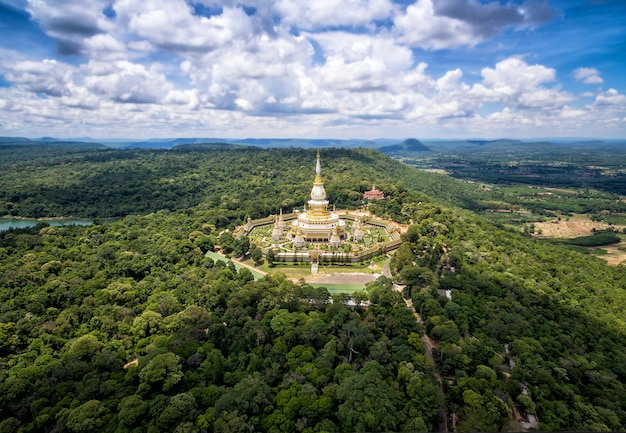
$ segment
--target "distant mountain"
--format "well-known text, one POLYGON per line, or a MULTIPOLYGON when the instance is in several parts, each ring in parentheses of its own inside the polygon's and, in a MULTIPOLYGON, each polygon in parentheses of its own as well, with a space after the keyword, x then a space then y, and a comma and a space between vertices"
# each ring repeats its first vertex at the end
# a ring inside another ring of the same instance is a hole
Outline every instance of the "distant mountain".
POLYGON ((108 147, 102 144, 95 142, 85 142, 63 141, 55 141, 51 142, 37 143, 38 144, 50 147, 56 147, 70 149, 107 149, 108 147))
POLYGON ((353 139, 301 139, 293 138, 284 139, 268 138, 264 139, 250 138, 245 139, 232 139, 226 141, 233 143, 257 146, 263 148, 328 148, 332 147, 337 148, 350 148, 359 147, 374 148, 378 147, 377 143, 369 140, 353 139))
POLYGON ((43 139, 33 140, 21 137, 0 137, 0 145, 4 148, 24 148, 22 147, 34 148, 38 147, 51 148, 80 149, 104 149, 108 147, 96 142, 65 141, 63 140, 57 140, 49 138, 43 139))
POLYGON ((416 139, 412 138, 406 140, 401 143, 393 145, 381 147, 379 150, 386 154, 396 154, 400 153, 421 152, 430 151, 431 149, 416 139))
POLYGON ((199 142, 207 142, 203 139, 193 138, 174 138, 170 139, 151 139, 144 141, 133 141, 126 143, 123 147, 127 149, 170 149, 178 145, 198 143, 199 142))
POLYGON ((235 149, 254 149, 252 148, 261 149, 254 146, 243 145, 230 143, 220 142, 215 142, 213 143, 190 143, 182 144, 174 146, 171 150, 174 151, 199 151, 212 150, 235 149))
POLYGON ((32 141, 27 138, 21 137, 0 137, 0 143, 23 143, 32 141))

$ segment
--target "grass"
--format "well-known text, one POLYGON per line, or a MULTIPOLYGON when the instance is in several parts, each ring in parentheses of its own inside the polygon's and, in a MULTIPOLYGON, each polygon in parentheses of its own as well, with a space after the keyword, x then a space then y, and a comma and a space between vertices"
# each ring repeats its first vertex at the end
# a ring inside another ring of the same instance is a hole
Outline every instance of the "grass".
MULTIPOLYGON (((369 261, 350 264, 329 264, 321 263, 319 266, 319 273, 329 273, 327 274, 338 273, 360 272, 367 273, 379 273, 387 257, 378 257, 373 260, 378 269, 371 269, 369 266, 369 261)), ((310 271, 311 267, 310 263, 298 262, 299 263, 285 262, 275 262, 274 266, 270 267, 266 261, 261 265, 256 268, 268 273, 277 272, 283 273, 289 278, 302 278, 310 275, 310 271)))
MULTIPOLYGON (((251 260, 247 259, 243 261, 249 266, 255 267, 258 271, 250 269, 256 280, 262 278, 263 274, 260 271, 268 273, 280 273, 284 274, 286 278, 295 279, 303 279, 311 275, 311 268, 310 263, 278 263, 271 267, 268 264, 266 260, 259 266, 254 266, 251 260)), ((369 268, 369 261, 362 263, 335 265, 330 265, 320 264, 319 271, 326 274, 359 272, 366 273, 380 273, 383 265, 387 258, 383 256, 373 259, 377 269, 373 269, 369 268)), ((324 283, 309 283, 314 287, 326 287, 331 294, 343 293, 349 295, 365 289, 365 284, 346 284, 324 283)), ((216 261, 220 260, 226 263, 231 260, 237 269, 245 267, 237 261, 229 259, 215 252, 207 252, 206 256, 211 258, 216 261)))
POLYGON ((352 294, 359 291, 364 290, 365 286, 361 284, 357 285, 351 284, 329 284, 315 283, 311 283, 310 286, 315 287, 323 287, 327 288, 328 292, 331 294, 343 293, 351 295, 352 294))

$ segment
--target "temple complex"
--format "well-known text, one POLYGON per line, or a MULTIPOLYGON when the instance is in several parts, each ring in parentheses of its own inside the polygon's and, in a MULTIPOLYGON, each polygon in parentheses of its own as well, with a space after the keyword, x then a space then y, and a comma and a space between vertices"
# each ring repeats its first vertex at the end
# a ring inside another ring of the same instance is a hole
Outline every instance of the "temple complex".
MULTIPOLYGON (((246 235, 266 254, 270 249, 274 252, 273 261, 282 262, 311 262, 311 272, 316 273, 318 263, 349 263, 367 260, 399 247, 402 242, 401 231, 402 227, 392 221, 378 218, 363 209, 351 212, 346 210, 335 211, 334 207, 330 210, 321 174, 320 154, 318 150, 316 158, 315 176, 309 199, 303 210, 297 210, 284 214, 281 208, 279 215, 274 215, 254 220, 248 218, 247 223, 237 228, 233 234, 236 239, 246 235)), ((374 189, 378 196, 384 198, 383 192, 374 189)))
POLYGON ((308 202, 308 210, 299 214, 297 218, 292 221, 291 226, 291 234, 296 240, 297 245, 304 242, 331 242, 335 246, 339 246, 340 240, 346 237, 345 221, 339 218, 339 215, 328 210, 328 200, 326 200, 326 194, 321 176, 321 170, 320 155, 318 150, 316 165, 316 175, 311 192, 311 198, 308 202))

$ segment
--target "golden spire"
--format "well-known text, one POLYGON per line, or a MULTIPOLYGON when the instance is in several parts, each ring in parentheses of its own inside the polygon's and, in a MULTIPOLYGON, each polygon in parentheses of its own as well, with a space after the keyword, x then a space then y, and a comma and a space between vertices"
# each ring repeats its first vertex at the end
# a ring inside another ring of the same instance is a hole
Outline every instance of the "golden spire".
POLYGON ((316 159, 317 159, 316 164, 316 175, 315 182, 316 184, 320 184, 322 183, 321 174, 321 170, 320 153, 318 148, 316 159))

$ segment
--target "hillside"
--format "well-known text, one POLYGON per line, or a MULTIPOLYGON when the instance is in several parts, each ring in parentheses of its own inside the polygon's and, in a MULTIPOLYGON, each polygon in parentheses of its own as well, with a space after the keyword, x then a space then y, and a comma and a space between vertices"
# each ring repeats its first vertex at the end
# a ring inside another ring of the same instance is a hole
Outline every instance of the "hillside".
MULTIPOLYGON (((330 201, 354 205, 373 181, 392 197, 371 207, 379 214, 412 223, 390 265, 394 282, 405 284, 404 292, 392 291, 392 281, 383 277, 355 297, 371 302, 368 308, 346 306, 344 297, 288 280, 279 272, 254 282, 250 272, 204 256, 216 243, 233 242, 222 229, 265 212, 302 204, 310 191, 315 151, 238 148, 167 151, 87 151, 76 153, 47 153, 33 162, 12 162, 12 170, 22 170, 25 190, 55 186, 32 199, 61 210, 88 208, 102 216, 110 205, 119 211, 152 201, 172 207, 86 227, 43 227, 0 232, 0 431, 174 431, 434 431, 454 415, 456 431, 519 431, 529 415, 537 414, 540 430, 601 431, 626 429, 626 319, 626 273, 623 267, 608 268, 603 261, 496 226, 474 214, 430 197, 423 190, 448 191, 447 200, 463 193, 460 181, 412 169, 371 150, 328 149, 322 152, 322 172, 330 201), (431 358, 422 341, 430 342, 431 358)), ((6 207, 29 209, 27 195, 6 207)), ((10 176, 2 172, 3 187, 10 176)))
POLYGON ((386 154, 392 155, 405 154, 409 154, 413 152, 427 152, 431 150, 430 148, 422 143, 416 139, 412 138, 404 141, 398 144, 381 147, 379 150, 386 154))
MULTIPOLYGON (((305 204, 313 172, 314 150, 290 149, 262 149, 244 146, 195 144, 178 146, 171 149, 96 150, 62 149, 50 147, 22 149, 18 152, 0 147, 0 215, 8 214, 25 217, 52 217, 65 216, 105 218, 154 212, 164 209, 172 211, 188 209, 197 206, 208 206, 220 212, 229 223, 235 222, 230 215, 247 214, 254 218, 305 204), (249 197, 255 197, 255 203, 246 203, 249 197)), ((361 195, 374 183, 386 192, 399 191, 411 185, 444 200, 469 196, 461 191, 468 185, 444 176, 434 176, 414 170, 373 150, 363 149, 327 149, 323 151, 324 177, 330 202, 341 208, 353 208, 361 204, 361 195)))

